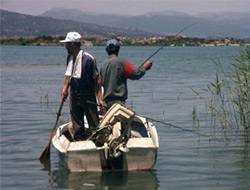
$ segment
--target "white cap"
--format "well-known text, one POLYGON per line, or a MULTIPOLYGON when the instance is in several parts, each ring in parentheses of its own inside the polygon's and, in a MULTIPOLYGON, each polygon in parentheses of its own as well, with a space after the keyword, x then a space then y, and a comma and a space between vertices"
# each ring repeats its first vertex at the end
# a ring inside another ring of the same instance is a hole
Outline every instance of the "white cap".
POLYGON ((67 35, 65 39, 66 40, 62 40, 59 42, 80 42, 81 38, 81 35, 79 33, 75 32, 71 32, 67 33, 67 35))

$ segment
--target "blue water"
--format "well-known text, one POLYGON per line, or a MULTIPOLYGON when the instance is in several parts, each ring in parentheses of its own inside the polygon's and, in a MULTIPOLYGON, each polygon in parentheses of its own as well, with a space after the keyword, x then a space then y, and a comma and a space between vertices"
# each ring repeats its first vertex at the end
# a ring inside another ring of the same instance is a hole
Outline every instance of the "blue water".
MULTIPOLYGON (((42 189, 119 189, 143 189, 147 190, 158 189, 192 189, 207 190, 250 189, 250 145, 245 143, 240 131, 236 133, 233 128, 229 136, 231 140, 226 143, 222 141, 210 141, 206 138, 190 132, 184 131, 154 122, 158 132, 160 145, 157 162, 153 170, 146 172, 116 172, 94 173, 71 173, 59 163, 58 157, 53 146, 51 148, 51 167, 40 164, 39 157, 46 146, 56 118, 55 114, 60 104, 60 93, 64 80, 66 53, 65 47, 1 46, 1 189, 8 190, 23 189, 27 190, 42 189)), ((203 134, 215 133, 217 139, 225 139, 219 125, 215 130, 211 128, 211 122, 207 116, 204 100, 193 94, 193 89, 198 90, 206 87, 209 81, 213 81, 215 77, 216 66, 212 61, 219 59, 226 72, 230 72, 229 64, 233 62, 234 58, 243 47, 166 47, 153 58, 154 64, 151 70, 139 81, 129 81, 129 98, 126 105, 135 110, 139 114, 169 123, 187 129, 198 131, 203 134), (193 105, 197 107, 197 120, 193 121, 192 116, 193 105)), ((120 55, 137 66, 144 61, 159 47, 122 47, 120 55)), ((98 68, 107 57, 103 47, 87 47, 84 49, 96 56, 98 68)), ((63 108, 60 124, 69 121, 68 100, 63 108)))

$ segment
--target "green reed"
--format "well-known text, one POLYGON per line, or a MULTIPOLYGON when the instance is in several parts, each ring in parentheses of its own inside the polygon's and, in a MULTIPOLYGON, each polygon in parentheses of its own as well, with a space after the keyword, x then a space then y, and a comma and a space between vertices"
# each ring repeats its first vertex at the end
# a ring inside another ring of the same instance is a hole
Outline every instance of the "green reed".
POLYGON ((241 125, 245 128, 250 128, 250 47, 248 47, 245 52, 241 52, 235 60, 235 63, 232 64, 234 68, 234 73, 231 77, 232 80, 234 85, 232 86, 232 90, 234 94, 232 98, 232 102, 236 105, 237 109, 237 113, 238 113, 240 117, 240 121, 241 125))
POLYGON ((247 47, 246 50, 240 52, 235 59, 233 63, 230 64, 231 70, 229 74, 225 72, 221 63, 219 59, 213 62, 217 65, 217 69, 214 82, 209 82, 206 89, 203 89, 209 97, 206 100, 206 108, 209 114, 217 121, 219 121, 226 135, 227 128, 237 127, 237 129, 244 129, 249 135, 250 123, 250 47, 247 47))

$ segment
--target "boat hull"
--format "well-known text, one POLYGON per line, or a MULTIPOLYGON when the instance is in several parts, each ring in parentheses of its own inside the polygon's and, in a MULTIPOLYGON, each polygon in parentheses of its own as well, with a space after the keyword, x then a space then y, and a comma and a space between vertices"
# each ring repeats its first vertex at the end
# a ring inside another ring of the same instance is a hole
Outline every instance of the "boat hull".
POLYGON ((70 142, 66 136, 65 133, 72 124, 71 122, 65 124, 61 126, 57 129, 57 132, 52 141, 54 145, 58 152, 60 160, 65 163, 68 169, 72 172, 85 172, 89 171, 94 172, 99 172, 107 170, 118 170, 133 171, 148 170, 154 167, 157 157, 157 150, 159 146, 158 141, 158 137, 156 129, 153 125, 142 118, 138 118, 132 122, 132 131, 134 135, 131 135, 126 144, 126 151, 122 152, 121 155, 116 158, 107 158, 107 152, 108 150, 106 146, 97 147, 95 143, 90 140, 82 141, 70 142), (137 122, 135 126, 133 128, 133 122, 137 122))
POLYGON ((156 159, 157 154, 157 150, 155 149, 141 148, 130 148, 128 153, 123 153, 122 157, 123 157, 122 167, 117 169, 118 168, 106 168, 102 167, 102 150, 91 150, 85 151, 87 150, 63 153, 59 151, 57 151, 60 159, 67 167, 71 172, 88 172, 86 171, 95 172, 100 172, 104 170, 120 170, 135 171, 148 170, 154 167, 156 159))
POLYGON ((96 172, 102 171, 100 156, 100 151, 94 150, 84 150, 80 151, 72 151, 65 154, 58 151, 59 156, 62 162, 66 163, 68 169, 72 172, 85 172, 89 171, 96 172))

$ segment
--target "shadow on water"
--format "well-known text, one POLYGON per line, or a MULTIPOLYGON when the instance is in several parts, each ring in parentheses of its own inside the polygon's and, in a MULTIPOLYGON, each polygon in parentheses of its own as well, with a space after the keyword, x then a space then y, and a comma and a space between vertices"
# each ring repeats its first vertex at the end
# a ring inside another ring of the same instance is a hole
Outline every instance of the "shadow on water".
POLYGON ((116 171, 94 172, 71 172, 63 166, 59 166, 58 170, 53 170, 48 172, 49 178, 49 183, 50 183, 48 187, 54 189, 55 187, 69 189, 73 189, 77 190, 82 189, 86 190, 103 189, 123 189, 136 190, 140 189, 147 190, 154 190, 158 189, 159 185, 159 181, 157 178, 156 172, 152 170, 150 171, 137 171, 133 172, 121 171, 116 171))

